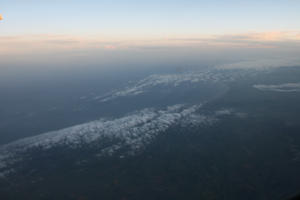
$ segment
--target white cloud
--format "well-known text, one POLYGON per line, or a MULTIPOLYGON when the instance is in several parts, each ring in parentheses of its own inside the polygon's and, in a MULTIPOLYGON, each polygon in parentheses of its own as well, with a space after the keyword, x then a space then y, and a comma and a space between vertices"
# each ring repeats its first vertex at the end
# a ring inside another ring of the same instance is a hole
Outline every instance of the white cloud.
POLYGON ((271 85, 254 85, 253 87, 259 90, 264 91, 268 91, 285 92, 300 92, 300 83, 283 83, 285 84, 271 85))
POLYGON ((143 150, 150 143, 160 134, 164 133, 170 126, 177 125, 186 128, 196 127, 204 125, 212 125, 218 121, 218 113, 229 114, 227 111, 232 109, 225 109, 218 111, 211 115, 205 115, 196 113, 201 107, 201 105, 193 105, 189 106, 179 104, 170 106, 163 110, 157 110, 150 108, 141 110, 126 116, 119 118, 110 120, 102 119, 83 124, 78 125, 60 130, 50 132, 18 140, 0 147, 0 176, 6 176, 15 170, 11 167, 16 163, 25 161, 23 155, 37 148, 40 151, 46 151, 60 146, 67 147, 71 149, 77 149, 83 146, 96 143, 100 150, 95 156, 110 156, 121 151, 121 158, 127 155, 132 155, 143 150), (110 145, 102 144, 102 141, 110 141, 110 145))
POLYGON ((182 119, 194 113, 201 105, 188 106, 180 105, 168 106, 165 110, 157 110, 149 108, 137 112, 123 117, 111 120, 102 119, 52 132, 45 133, 40 135, 22 139, 3 146, 0 149, 0 172, 5 173, 7 169, 6 167, 22 158, 18 157, 19 152, 26 152, 29 150, 37 148, 45 150, 51 149, 61 145, 71 148, 79 148, 83 145, 95 142, 101 146, 101 142, 103 139, 112 141, 112 145, 107 147, 103 146, 103 148, 99 155, 107 154, 111 155, 117 150, 125 147, 130 150, 125 151, 124 154, 139 151, 152 141, 159 133, 162 133, 171 126, 177 123, 182 119))
POLYGON ((219 110, 215 112, 216 116, 231 115, 233 113, 232 109, 222 109, 220 110, 219 110))
POLYGON ((101 102, 105 102, 113 100, 120 97, 133 96, 139 95, 143 94, 156 87, 162 87, 166 86, 171 87, 177 87, 187 83, 196 85, 202 82, 209 82, 213 83, 220 82, 230 82, 242 77, 247 76, 252 74, 248 70, 247 72, 243 71, 232 71, 220 69, 208 69, 210 70, 205 70, 189 72, 172 74, 167 74, 163 75, 155 74, 147 77, 130 86, 126 87, 122 89, 112 91, 106 94, 94 97, 94 100, 98 100, 101 102))
POLYGON ((282 67, 299 66, 300 66, 300 59, 298 58, 289 58, 287 59, 267 59, 255 60, 238 62, 220 65, 217 67, 220 69, 265 69, 282 67))

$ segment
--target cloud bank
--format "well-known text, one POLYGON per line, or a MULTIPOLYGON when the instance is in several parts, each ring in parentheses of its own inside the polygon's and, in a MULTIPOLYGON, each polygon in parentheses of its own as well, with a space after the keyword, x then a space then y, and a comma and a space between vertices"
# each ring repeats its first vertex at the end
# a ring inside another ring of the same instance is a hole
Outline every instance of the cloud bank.
POLYGON ((28 156, 23 156, 28 154, 30 160, 30 152, 36 149, 40 152, 50 150, 57 147, 63 146, 72 149, 76 149, 94 144, 98 146, 99 151, 96 156, 113 155, 119 152, 122 156, 133 155, 144 148, 160 134, 164 133, 168 128, 174 125, 180 125, 184 127, 190 127, 202 125, 212 125, 217 119, 213 116, 206 116, 195 113, 202 105, 184 105, 178 104, 170 106, 163 110, 158 110, 151 108, 141 110, 123 117, 109 120, 105 119, 98 120, 59 130, 46 133, 31 137, 18 140, 0 147, 0 173, 3 176, 12 172, 10 167, 16 163, 26 161, 28 156))
POLYGON ((81 49, 104 49, 108 50, 115 49, 139 49, 158 50, 179 47, 195 47, 199 48, 208 46, 213 47, 226 48, 279 48, 286 47, 284 48, 300 47, 300 31, 287 31, 285 32, 273 32, 251 33, 220 35, 201 35, 197 37, 192 36, 184 37, 176 36, 172 37, 140 38, 109 38, 105 36, 98 35, 94 36, 83 36, 61 35, 31 35, 9 36, 0 36, 0 54, 9 54, 28 53, 28 49, 36 52, 43 51, 47 52, 56 51, 69 51, 81 49))

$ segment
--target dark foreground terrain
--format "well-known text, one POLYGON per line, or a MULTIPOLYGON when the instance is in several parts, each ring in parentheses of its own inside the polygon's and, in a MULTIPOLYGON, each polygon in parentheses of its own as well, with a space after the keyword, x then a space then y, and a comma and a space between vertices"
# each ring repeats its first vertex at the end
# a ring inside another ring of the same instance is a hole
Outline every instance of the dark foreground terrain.
POLYGON ((100 102, 96 106, 119 110, 113 117, 100 121, 80 125, 76 128, 69 128, 21 140, 1 146, 0 167, 2 174, 0 180, 0 199, 43 199, 85 200, 92 199, 149 200, 181 199, 226 200, 258 200, 283 199, 300 191, 300 68, 290 67, 264 71, 246 72, 221 71, 225 78, 205 79, 194 82, 189 80, 190 76, 183 77, 189 81, 180 82, 180 77, 173 82, 171 76, 165 84, 165 77, 151 77, 130 88, 126 86, 123 93, 112 93, 95 99, 100 102), (166 108, 170 106, 183 104, 183 108, 166 108), (230 82, 226 79, 234 77, 230 82))

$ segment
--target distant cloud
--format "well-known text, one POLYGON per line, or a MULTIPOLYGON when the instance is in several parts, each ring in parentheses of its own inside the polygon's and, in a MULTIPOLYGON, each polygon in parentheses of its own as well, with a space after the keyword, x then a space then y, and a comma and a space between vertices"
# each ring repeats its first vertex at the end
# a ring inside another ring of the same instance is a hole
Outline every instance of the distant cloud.
POLYGON ((298 58, 290 58, 282 59, 284 58, 280 59, 265 59, 255 60, 236 62, 227 64, 219 65, 218 68, 223 69, 264 69, 268 68, 285 67, 296 66, 300 66, 300 59, 298 58))
POLYGON ((257 41, 275 41, 282 40, 290 38, 295 39, 291 33, 283 32, 265 32, 263 33, 251 33, 231 35, 225 35, 218 38, 220 38, 225 40, 229 40, 250 41, 248 40, 257 41))
POLYGON ((35 54, 53 52, 61 52, 91 49, 91 50, 100 49, 106 50, 111 49, 118 49, 118 43, 104 40, 94 37, 71 36, 65 35, 49 35, 45 34, 43 35, 31 35, 9 36, 0 36, 0 55, 4 55, 35 54))
POLYGON ((72 39, 49 39, 51 40, 47 40, 44 42, 51 44, 65 45, 78 44, 80 41, 72 39))
POLYGON ((116 49, 117 47, 113 45, 105 45, 104 48, 107 49, 116 49))
POLYGON ((171 50, 175 48, 197 48, 206 51, 208 48, 213 49, 240 48, 249 49, 253 48, 264 49, 288 48, 293 49, 300 50, 300 31, 288 31, 286 32, 274 32, 252 33, 237 34, 217 35, 200 35, 197 37, 167 37, 145 38, 110 38, 98 35, 90 36, 60 35, 51 35, 47 34, 39 35, 2 36, 0 36, 0 55, 23 55, 44 53, 53 52, 61 52, 83 50, 131 50, 133 49, 142 51, 147 50, 152 51, 171 50))
POLYGON ((283 83, 285 84, 271 85, 254 85, 253 87, 259 90, 263 91, 267 91, 284 92, 300 92, 300 83, 283 83))
POLYGON ((219 45, 223 45, 231 47, 247 47, 254 48, 252 47, 261 48, 274 48, 284 46, 282 45, 289 46, 295 46, 300 47, 300 31, 287 31, 285 32, 267 32, 255 33, 257 32, 249 33, 238 34, 216 35, 212 35, 203 37, 193 38, 182 38, 172 39, 170 40, 180 41, 183 43, 195 43, 200 45, 202 44, 219 45))

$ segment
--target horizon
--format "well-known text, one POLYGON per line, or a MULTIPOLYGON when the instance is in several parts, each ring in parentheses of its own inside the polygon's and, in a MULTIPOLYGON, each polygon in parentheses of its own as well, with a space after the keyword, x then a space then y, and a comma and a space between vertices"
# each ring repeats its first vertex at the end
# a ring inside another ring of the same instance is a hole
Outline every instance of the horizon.
MULTIPOLYGON (((153 2, 135 1, 123 2, 119 0, 114 2, 104 1, 97 1, 73 2, 68 0, 60 1, 45 1, 41 2, 33 0, 34 1, 2 1, 0 5, 0 12, 4 18, 0 22, 0 64, 4 65, 11 64, 16 65, 24 63, 31 64, 37 61, 44 64, 52 60, 59 60, 63 63, 73 58, 83 63, 87 60, 96 60, 100 56, 113 55, 117 58, 122 54, 142 54, 146 57, 151 57, 151 53, 163 58, 165 54, 172 54, 176 50, 172 59, 177 59, 180 54, 198 53, 204 59, 209 51, 210 57, 222 58, 233 56, 236 52, 257 53, 252 59, 295 59, 300 49, 300 26, 298 22, 300 5, 300 1, 260 1, 242 2, 234 0, 225 2, 211 1, 175 1, 153 2), (225 54, 232 52, 229 56, 225 54)), ((127 60, 134 60, 129 56, 127 60)))

